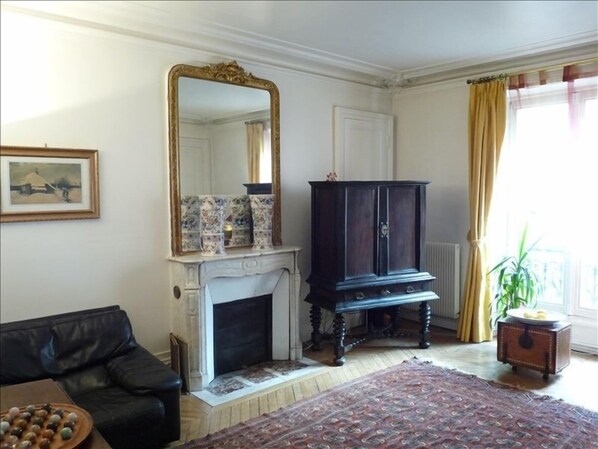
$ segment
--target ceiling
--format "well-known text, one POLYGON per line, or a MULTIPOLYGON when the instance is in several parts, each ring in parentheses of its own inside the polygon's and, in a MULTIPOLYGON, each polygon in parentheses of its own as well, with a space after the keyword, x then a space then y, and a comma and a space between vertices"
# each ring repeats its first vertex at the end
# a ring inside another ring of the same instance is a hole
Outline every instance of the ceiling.
POLYGON ((265 117, 270 118, 270 93, 264 90, 186 77, 179 77, 178 82, 178 106, 180 118, 206 124, 236 119, 241 120, 247 120, 265 117))
POLYGON ((554 53, 568 53, 569 58, 577 53, 598 55, 598 1, 203 1, 37 2, 9 2, 1 3, 14 10, 25 10, 61 20, 84 22, 88 26, 141 36, 195 48, 217 55, 244 55, 248 61, 272 63, 306 71, 369 83, 392 80, 406 83, 419 78, 445 76, 459 72, 481 73, 485 69, 492 70, 497 62, 516 61, 533 56, 554 53))

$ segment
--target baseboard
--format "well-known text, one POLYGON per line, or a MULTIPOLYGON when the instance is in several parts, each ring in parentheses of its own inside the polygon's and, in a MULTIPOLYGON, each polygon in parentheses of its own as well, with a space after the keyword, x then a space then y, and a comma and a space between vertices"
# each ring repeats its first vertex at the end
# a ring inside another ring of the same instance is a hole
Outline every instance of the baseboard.
MULTIPOLYGON (((446 329, 457 331, 458 320, 444 317, 436 316, 432 315, 430 323, 431 325, 446 329)), ((400 318, 407 319, 411 321, 419 322, 419 313, 416 311, 405 310, 401 310, 400 314, 400 318)))
MULTIPOLYGON (((598 355, 598 347, 597 347, 591 343, 592 338, 586 339, 585 343, 577 334, 576 336, 578 341, 572 341, 571 346, 571 350, 591 354, 598 355)), ((442 328, 456 331, 458 327, 458 319, 452 319, 443 317, 433 316, 431 318, 431 325, 442 328)), ((568 317, 570 318, 575 330, 579 333, 584 331, 591 332, 592 327, 581 319, 574 317, 568 317)), ((419 316, 417 311, 401 310, 401 317, 412 321, 419 322, 419 316)), ((494 336, 496 336, 496 329, 494 329, 494 336)))
POLYGON ((163 351, 156 353, 152 354, 156 357, 162 362, 167 365, 170 366, 171 358, 170 360, 171 355, 169 350, 167 351, 163 351))
POLYGON ((594 355, 598 355, 598 350, 596 347, 583 344, 572 343, 570 348, 574 351, 590 354, 594 355))

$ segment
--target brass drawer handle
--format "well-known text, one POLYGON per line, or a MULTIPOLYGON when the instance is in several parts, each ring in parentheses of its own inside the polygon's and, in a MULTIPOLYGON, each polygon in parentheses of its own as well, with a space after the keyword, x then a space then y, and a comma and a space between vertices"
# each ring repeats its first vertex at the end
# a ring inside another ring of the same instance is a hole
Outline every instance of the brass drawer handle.
POLYGON ((415 288, 413 286, 409 285, 406 289, 405 292, 408 294, 415 292, 415 288))
POLYGON ((357 292, 355 295, 355 299, 360 300, 365 298, 365 296, 363 292, 357 292))

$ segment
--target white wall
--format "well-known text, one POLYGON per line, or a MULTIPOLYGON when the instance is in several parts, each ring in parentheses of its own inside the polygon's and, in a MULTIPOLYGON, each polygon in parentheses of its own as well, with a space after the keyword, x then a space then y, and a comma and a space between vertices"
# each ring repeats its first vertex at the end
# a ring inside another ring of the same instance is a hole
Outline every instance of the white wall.
POLYGON ((210 131, 212 146, 213 168, 221 170, 223 172, 214 171, 213 178, 214 192, 229 195, 241 195, 247 193, 246 188, 243 184, 249 182, 249 178, 247 158, 247 128, 243 121, 237 121, 213 126, 210 131))
MULTIPOLYGON (((118 303, 130 314, 138 341, 154 353, 168 350, 170 291, 166 258, 170 253, 169 232, 168 151, 166 88, 169 68, 180 63, 198 65, 235 59, 254 75, 274 81, 279 88, 281 103, 281 158, 283 243, 302 247, 301 268, 303 280, 309 275, 310 213, 308 180, 322 180, 332 168, 332 118, 334 105, 390 114, 392 106, 389 94, 378 89, 250 63, 235 55, 206 55, 196 51, 34 18, 2 10, 1 18, 1 145, 99 149, 101 219, 28 223, 3 223, 0 228, 1 283, 0 318, 4 322, 118 303)), ((309 338, 308 307, 303 303, 303 340, 309 338)), ((307 293, 304 282, 302 296, 307 293)))
POLYGON ((247 193, 243 183, 249 183, 249 177, 246 156, 247 134, 245 122, 241 120, 217 125, 203 125, 192 123, 181 123, 179 129, 181 160, 180 174, 182 191, 189 195, 208 194, 239 195, 247 193), (199 138, 209 150, 208 154, 200 156, 195 154, 205 149, 198 146, 199 138), (183 157, 190 161, 196 160, 193 167, 185 167, 183 163, 183 157), (199 160, 206 162, 209 166, 199 167, 199 160), (185 145, 185 142, 197 142, 197 146, 185 145))
POLYGON ((393 103, 393 111, 397 120, 396 133, 396 171, 398 179, 414 179, 431 181, 427 189, 427 240, 432 241, 461 243, 461 281, 463 285, 469 248, 466 238, 469 226, 468 161, 468 143, 467 130, 469 89, 465 82, 406 89, 396 94, 393 103))

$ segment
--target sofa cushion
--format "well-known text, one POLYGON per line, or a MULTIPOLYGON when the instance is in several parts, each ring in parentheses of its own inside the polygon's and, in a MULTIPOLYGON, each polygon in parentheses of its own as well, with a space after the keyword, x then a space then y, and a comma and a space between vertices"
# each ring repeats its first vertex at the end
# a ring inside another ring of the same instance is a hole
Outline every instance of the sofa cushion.
POLYGON ((133 335, 131 325, 125 312, 118 307, 118 305, 78 312, 74 312, 46 317, 0 324, 0 384, 11 384, 46 378, 58 378, 71 371, 104 362, 110 358, 125 354, 138 346, 133 335))
POLYGON ((124 354, 137 346, 128 317, 124 311, 118 310, 81 318, 71 321, 59 323, 52 326, 50 330, 53 338, 54 356, 52 372, 63 374, 75 369, 79 369, 104 362, 110 358, 124 354))
POLYGON ((71 397, 84 394, 95 390, 102 389, 114 385, 106 368, 102 363, 88 368, 72 372, 56 379, 56 380, 68 394, 71 397))
POLYGON ((1 362, 0 375, 0 384, 12 384, 45 378, 53 376, 49 365, 53 365, 54 351, 52 344, 52 338, 49 327, 32 327, 11 329, 5 331, 3 326, 0 344, 0 358, 1 362))

